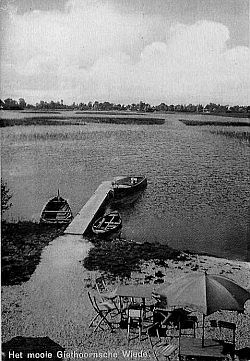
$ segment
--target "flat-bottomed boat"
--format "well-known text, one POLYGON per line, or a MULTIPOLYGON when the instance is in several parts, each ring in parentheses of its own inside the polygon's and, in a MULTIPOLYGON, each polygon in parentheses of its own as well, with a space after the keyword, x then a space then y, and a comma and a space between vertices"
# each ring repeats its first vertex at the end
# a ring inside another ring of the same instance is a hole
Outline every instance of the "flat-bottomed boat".
POLYGON ((71 209, 68 203, 65 199, 61 197, 58 189, 58 194, 55 198, 50 199, 43 209, 41 214, 40 221, 41 223, 56 224, 69 224, 73 219, 73 217, 71 209))
POLYGON ((101 236, 106 236, 114 233, 118 231, 122 226, 122 221, 120 215, 117 211, 114 211, 97 219, 92 226, 92 230, 94 234, 101 236))
POLYGON ((127 196, 132 194, 145 188, 146 188, 147 184, 147 180, 145 176, 127 176, 123 177, 121 176, 115 178, 112 183, 114 194, 114 199, 119 198, 127 196))

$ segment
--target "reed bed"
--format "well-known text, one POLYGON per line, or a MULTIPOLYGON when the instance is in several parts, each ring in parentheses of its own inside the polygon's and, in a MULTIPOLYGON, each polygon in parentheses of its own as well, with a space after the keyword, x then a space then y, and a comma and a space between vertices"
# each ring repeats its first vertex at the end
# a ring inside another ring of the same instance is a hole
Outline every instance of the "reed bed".
POLYGON ((65 125, 65 123, 69 120, 64 117, 58 117, 54 116, 49 118, 43 117, 33 117, 17 119, 16 118, 6 119, 1 119, 0 123, 0 127, 22 126, 39 125, 65 125))
POLYGON ((52 110, 35 110, 31 111, 23 110, 22 113, 27 114, 60 114, 60 110, 50 111, 52 110))
POLYGON ((210 133, 214 134, 221 135, 231 138, 235 138, 248 142, 250 141, 250 133, 248 131, 244 131, 222 130, 210 130, 210 133))
POLYGON ((30 117, 18 119, 14 118, 6 119, 1 119, 0 123, 0 127, 20 126, 39 125, 65 125, 63 124, 80 125, 85 124, 85 122, 104 123, 118 124, 122 124, 151 125, 160 125, 165 123, 165 120, 162 118, 153 118, 131 117, 102 117, 98 116, 94 117, 81 117, 75 116, 71 117, 61 116, 54 116, 50 117, 40 116, 35 117, 30 117))
POLYGON ((12 135, 10 135, 11 139, 12 137, 14 141, 20 140, 18 141, 46 141, 53 140, 57 141, 78 140, 83 140, 87 138, 87 133, 84 132, 79 129, 79 131, 73 132, 65 132, 67 131, 61 132, 51 132, 47 131, 39 133, 40 132, 28 133, 23 133, 12 135))
POLYGON ((250 126, 250 122, 248 121, 233 121, 229 120, 225 121, 215 121, 213 120, 209 121, 199 120, 183 119, 179 119, 181 122, 188 126, 238 126, 243 126, 245 127, 250 126))
POLYGON ((90 251, 88 255, 83 262, 84 267, 90 271, 100 270, 109 274, 123 278, 125 277, 130 278, 131 272, 140 270, 140 265, 141 261, 155 260, 159 264, 165 265, 165 262, 170 259, 179 260, 185 260, 189 259, 189 255, 180 251, 159 243, 137 243, 132 241, 128 241, 120 239, 114 239, 113 241, 97 240, 91 240, 96 245, 90 251))
POLYGON ((63 233, 63 227, 56 227, 49 225, 36 223, 29 221, 19 221, 10 223, 3 221, 1 226, 2 230, 2 270, 1 268, 2 285, 15 285, 27 281, 32 275, 40 261, 40 256, 43 249, 46 246, 55 238, 63 233))

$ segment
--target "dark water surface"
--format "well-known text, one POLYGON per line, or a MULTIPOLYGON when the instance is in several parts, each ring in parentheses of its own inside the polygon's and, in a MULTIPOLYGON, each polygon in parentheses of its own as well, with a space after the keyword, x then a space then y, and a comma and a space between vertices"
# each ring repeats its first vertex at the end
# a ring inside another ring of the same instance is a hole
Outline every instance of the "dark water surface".
MULTIPOLYGON (((142 241, 169 243, 173 247, 207 253, 232 259, 247 260, 247 244, 249 185, 249 146, 246 141, 232 137, 214 134, 208 130, 214 127, 191 127, 178 122, 179 115, 168 114, 164 125, 132 125, 88 124, 84 126, 70 125, 61 126, 11 127, 2 129, 2 176, 7 183, 13 194, 12 202, 13 206, 7 215, 8 219, 39 219, 40 213, 47 200, 56 194, 59 187, 63 197, 68 200, 75 215, 90 197, 101 182, 118 175, 146 174, 149 186, 139 199, 132 205, 119 206, 123 221, 122 235, 127 238, 142 241)), ((231 132, 237 132, 237 128, 233 128, 231 132)))

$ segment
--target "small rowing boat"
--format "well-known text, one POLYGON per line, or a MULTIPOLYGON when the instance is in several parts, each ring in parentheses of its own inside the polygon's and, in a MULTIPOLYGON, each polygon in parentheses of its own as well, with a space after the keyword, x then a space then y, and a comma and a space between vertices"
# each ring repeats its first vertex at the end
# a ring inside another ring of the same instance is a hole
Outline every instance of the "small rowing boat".
POLYGON ((106 236, 116 232, 122 227, 122 221, 120 215, 117 211, 114 211, 97 219, 92 226, 92 229, 93 233, 98 234, 96 235, 106 236))
POLYGON ((114 194, 114 198, 119 198, 124 197, 128 195, 130 195, 147 187, 147 180, 145 176, 128 176, 124 177, 120 176, 122 177, 116 177, 112 183, 114 194))
POLYGON ((40 221, 41 223, 56 224, 68 224, 72 221, 73 217, 71 209, 68 203, 65 199, 61 197, 58 189, 58 194, 55 198, 50 199, 43 209, 41 214, 40 221))

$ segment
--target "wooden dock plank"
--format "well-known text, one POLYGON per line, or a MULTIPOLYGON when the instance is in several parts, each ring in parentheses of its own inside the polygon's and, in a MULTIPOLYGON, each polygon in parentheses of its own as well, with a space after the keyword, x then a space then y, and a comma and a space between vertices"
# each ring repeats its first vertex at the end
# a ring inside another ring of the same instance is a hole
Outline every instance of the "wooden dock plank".
POLYGON ((98 211, 105 201, 109 195, 112 188, 111 181, 103 181, 88 201, 83 207, 63 233, 68 234, 83 235, 92 221, 98 211))

